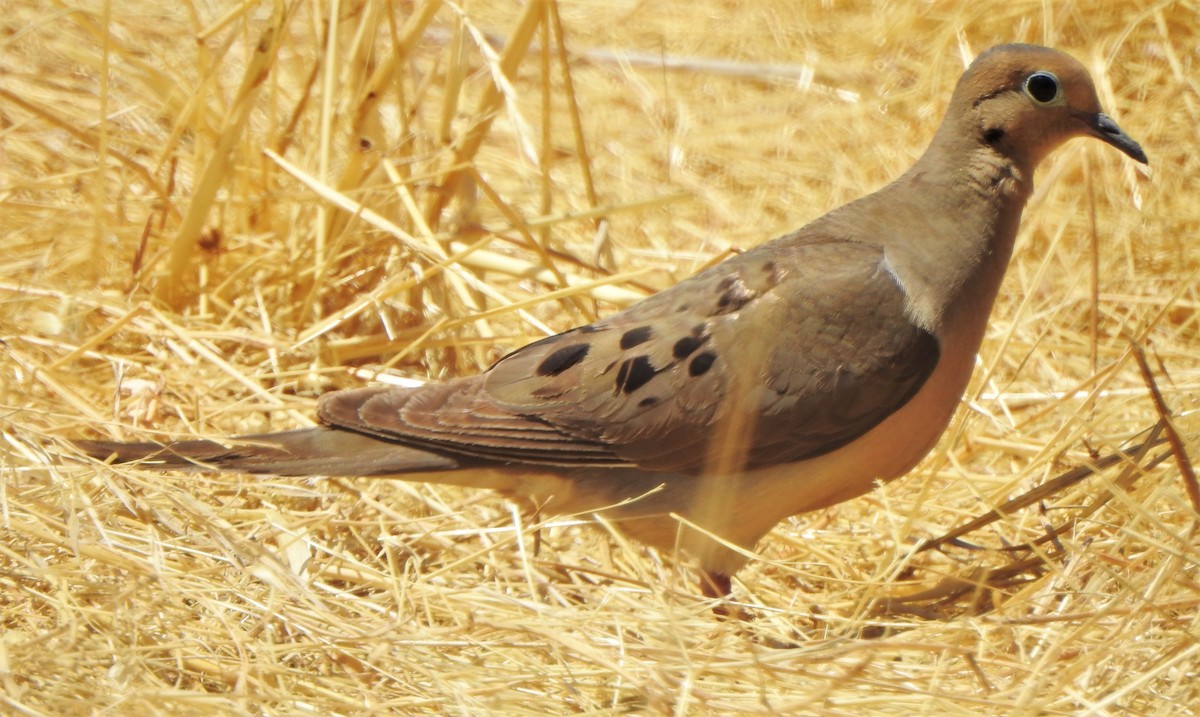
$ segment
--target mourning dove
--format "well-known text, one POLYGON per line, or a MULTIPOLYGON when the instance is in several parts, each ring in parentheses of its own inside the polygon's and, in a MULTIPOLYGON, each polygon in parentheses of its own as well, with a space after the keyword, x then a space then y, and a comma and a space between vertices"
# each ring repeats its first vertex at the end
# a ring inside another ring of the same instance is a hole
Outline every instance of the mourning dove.
POLYGON ((508 355, 480 375, 415 388, 373 387, 331 392, 318 400, 320 427, 231 439, 227 444, 203 440, 161 443, 78 442, 92 456, 165 469, 196 468, 292 476, 379 476, 494 489, 553 514, 599 514, 627 534, 659 549, 683 551, 703 569, 705 594, 724 595, 749 550, 782 518, 847 500, 908 472, 930 451, 950 421, 965 390, 1014 242, 1037 163, 1070 137, 1093 136, 1146 164, 1145 152, 1102 111, 1092 81, 1082 64, 1055 49, 1016 44, 999 46, 980 55, 961 76, 932 144, 912 168, 889 185, 780 238, 738 255, 606 319, 535 342, 508 355))

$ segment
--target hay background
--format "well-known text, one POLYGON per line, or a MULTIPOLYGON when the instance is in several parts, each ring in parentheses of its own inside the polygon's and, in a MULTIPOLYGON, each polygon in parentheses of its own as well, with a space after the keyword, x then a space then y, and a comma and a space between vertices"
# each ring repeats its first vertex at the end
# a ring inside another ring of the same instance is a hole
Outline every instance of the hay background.
POLYGON ((1200 586, 1194 520, 1176 458, 1120 488, 1115 469, 967 537, 988 549, 911 554, 912 547, 1122 442, 1159 420, 1128 346, 1141 344, 1193 450, 1198 372, 1196 302, 1200 12, 1184 2, 1107 3, 1101 8, 1043 3, 561 2, 573 87, 565 85, 554 38, 536 33, 476 150, 453 156, 476 125, 492 74, 477 37, 514 38, 522 6, 500 1, 442 5, 398 55, 406 23, 426 3, 342 2, 329 34, 330 3, 293 3, 258 91, 238 91, 273 12, 271 4, 47 3, 16 0, 0 16, 0 452, 0 710, 13 714, 734 714, 1190 714, 1200 699, 1200 586), (488 494, 396 481, 289 480, 159 474, 78 461, 61 436, 214 436, 305 424, 319 392, 389 376, 434 380, 478 370, 514 346, 614 310, 621 301, 667 286, 732 249, 756 244, 878 186, 907 167, 927 143, 966 57, 1000 41, 1049 43, 1074 53, 1095 72, 1106 108, 1151 156, 1148 173, 1101 143, 1075 140, 1044 165, 966 405, 939 448, 909 477, 851 503, 782 523, 734 587, 757 619, 722 623, 692 591, 689 569, 569 519, 542 526, 538 550, 527 518, 488 494), (1067 557, 942 603, 930 596, 889 612, 887 600, 974 579, 1015 559, 995 547, 1036 538, 1109 490, 1116 496, 1060 538, 1067 557), (606 221, 616 282, 543 301, 551 285, 512 273, 512 262, 590 281, 610 275, 592 265, 598 215, 606 221), (461 160, 481 177, 475 192, 459 192, 422 227, 395 186, 401 181, 422 210, 438 201, 433 180, 461 160), (397 224, 411 242, 331 205, 333 192, 397 224), (435 271, 440 259, 479 242, 465 269, 435 271), (363 89, 374 71, 399 57, 373 96, 363 89), (287 173, 266 148, 298 167, 311 187, 287 173), (571 100, 578 104, 585 146, 571 129, 571 100), (580 167, 586 150, 595 198, 580 167))

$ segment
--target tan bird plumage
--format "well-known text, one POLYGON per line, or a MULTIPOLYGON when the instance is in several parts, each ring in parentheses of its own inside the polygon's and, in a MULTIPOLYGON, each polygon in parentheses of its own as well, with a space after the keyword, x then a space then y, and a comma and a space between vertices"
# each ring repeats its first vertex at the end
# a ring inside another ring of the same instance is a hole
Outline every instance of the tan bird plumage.
POLYGON ((683 548, 707 573, 706 592, 723 593, 745 557, 720 542, 750 548, 783 517, 844 501, 907 472, 929 452, 952 417, 967 384, 1014 242, 1036 165, 1050 151, 1072 136, 1095 136, 1144 164, 1143 150, 1102 113, 1092 81, 1081 64, 1059 51, 1029 45, 1004 45, 985 52, 963 74, 928 150, 907 173, 880 190, 832 212, 790 234, 746 252, 602 321, 538 341, 505 357, 481 375, 413 389, 367 388, 327 393, 318 403, 322 427, 213 442, 146 443, 78 442, 91 455, 167 468, 196 467, 281 475, 390 476, 496 489, 558 514, 598 511, 638 540, 664 549, 683 548), (704 530, 686 528, 672 513, 704 530))

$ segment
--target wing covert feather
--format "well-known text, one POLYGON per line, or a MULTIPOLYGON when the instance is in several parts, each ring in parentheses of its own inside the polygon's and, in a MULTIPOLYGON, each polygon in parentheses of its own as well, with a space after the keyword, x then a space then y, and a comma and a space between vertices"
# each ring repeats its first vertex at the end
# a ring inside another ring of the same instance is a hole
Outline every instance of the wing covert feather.
POLYGON ((498 462, 574 466, 635 465, 647 470, 699 473, 721 462, 721 443, 729 443, 737 466, 752 467, 799 460, 833 450, 870 429, 906 402, 930 375, 939 355, 937 341, 905 316, 903 295, 877 246, 796 234, 740 255, 607 319, 535 342, 506 356, 482 375, 414 389, 374 388, 328 394, 320 403, 323 422, 412 445, 498 462))

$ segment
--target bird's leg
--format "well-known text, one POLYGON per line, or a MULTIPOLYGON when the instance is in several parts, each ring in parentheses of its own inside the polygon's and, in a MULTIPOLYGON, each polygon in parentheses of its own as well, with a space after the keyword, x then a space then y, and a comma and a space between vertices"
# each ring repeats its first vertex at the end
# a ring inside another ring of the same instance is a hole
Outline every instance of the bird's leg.
POLYGON ((700 586, 702 594, 708 598, 719 599, 728 598, 732 590, 731 577, 725 574, 704 570, 701 574, 700 586))
POLYGON ((541 505, 535 505, 532 516, 536 527, 534 533, 534 557, 540 556, 540 550, 542 543, 541 505))
POLYGON ((731 576, 726 574, 705 570, 701 572, 700 589, 705 598, 720 600, 713 607, 713 613, 721 619, 734 619, 748 622, 751 618, 748 612, 735 605, 730 604, 729 599, 732 591, 731 576))

